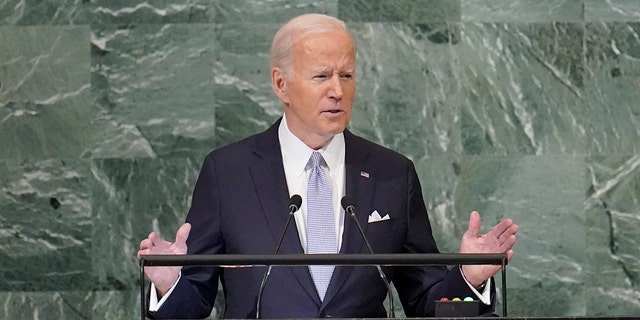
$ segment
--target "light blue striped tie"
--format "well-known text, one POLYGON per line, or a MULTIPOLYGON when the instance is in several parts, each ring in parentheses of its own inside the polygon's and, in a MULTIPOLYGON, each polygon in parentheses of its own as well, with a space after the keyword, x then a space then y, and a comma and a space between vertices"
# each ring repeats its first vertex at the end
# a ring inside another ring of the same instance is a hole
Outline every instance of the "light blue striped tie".
MULTIPOLYGON (((324 164, 324 160, 321 154, 317 152, 313 152, 307 165, 311 170, 308 182, 307 197, 307 254, 330 254, 337 253, 336 235, 332 200, 331 187, 325 171, 322 166, 324 164)), ((335 266, 317 265, 309 266, 309 268, 314 282, 321 300, 323 300, 335 266)))

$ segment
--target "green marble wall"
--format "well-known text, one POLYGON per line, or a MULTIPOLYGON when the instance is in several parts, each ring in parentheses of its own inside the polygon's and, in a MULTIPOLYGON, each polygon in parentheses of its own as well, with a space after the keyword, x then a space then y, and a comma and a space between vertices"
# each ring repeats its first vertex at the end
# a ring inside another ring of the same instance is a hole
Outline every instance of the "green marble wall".
POLYGON ((266 128, 281 112, 268 81, 268 49, 272 35, 281 23, 300 13, 319 12, 335 15, 349 23, 357 44, 359 86, 351 130, 412 157, 419 171, 436 236, 443 251, 456 252, 470 210, 479 209, 487 226, 510 216, 522 226, 516 255, 508 270, 510 316, 639 315, 640 307, 640 0, 426 0, 408 1, 332 0, 328 1, 174 0, 0 0, 0 281, 0 319, 131 319, 139 315, 138 276, 135 255, 139 241, 152 229, 169 237, 183 220, 201 160, 209 150, 266 128))

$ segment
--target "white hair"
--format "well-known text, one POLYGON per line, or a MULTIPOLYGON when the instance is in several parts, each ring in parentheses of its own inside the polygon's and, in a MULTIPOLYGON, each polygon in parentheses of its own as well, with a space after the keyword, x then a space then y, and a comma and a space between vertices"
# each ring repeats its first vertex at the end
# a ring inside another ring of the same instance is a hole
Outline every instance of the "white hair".
POLYGON ((282 69, 285 75, 290 75, 293 65, 293 48, 296 42, 307 35, 315 33, 323 33, 333 31, 343 31, 348 34, 349 33, 344 22, 336 18, 326 15, 313 13, 298 16, 290 20, 278 30, 273 39, 271 48, 270 59, 271 67, 278 67, 282 69))

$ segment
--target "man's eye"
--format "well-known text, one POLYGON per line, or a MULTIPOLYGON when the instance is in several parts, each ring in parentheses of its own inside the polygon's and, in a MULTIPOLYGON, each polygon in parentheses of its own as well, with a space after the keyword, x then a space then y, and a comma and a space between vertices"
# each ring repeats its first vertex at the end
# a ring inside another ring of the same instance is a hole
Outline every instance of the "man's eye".
POLYGON ((319 75, 315 75, 314 78, 314 79, 323 80, 327 78, 327 75, 323 74, 317 74, 319 75))
POLYGON ((341 77, 346 80, 350 80, 353 79, 353 75, 351 74, 343 74, 341 77))

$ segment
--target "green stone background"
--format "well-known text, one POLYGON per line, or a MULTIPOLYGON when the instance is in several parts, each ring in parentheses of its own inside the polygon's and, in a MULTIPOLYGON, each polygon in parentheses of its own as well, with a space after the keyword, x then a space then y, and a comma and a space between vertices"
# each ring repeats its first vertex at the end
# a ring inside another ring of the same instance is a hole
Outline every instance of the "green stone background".
POLYGON ((318 12, 335 15, 349 23, 357 45, 359 85, 351 130, 412 157, 419 172, 434 231, 442 251, 455 253, 471 210, 480 210, 485 226, 511 216, 521 227, 515 257, 508 269, 509 310, 512 316, 639 315, 640 307, 640 0, 422 0, 412 1, 356 0, 305 1, 195 0, 0 0, 0 278, 0 319, 130 319, 139 316, 138 274, 135 253, 139 242, 152 229, 170 237, 185 216, 195 178, 204 155, 212 149, 265 129, 282 113, 268 83, 268 48, 273 33, 286 20, 301 13, 318 12))

